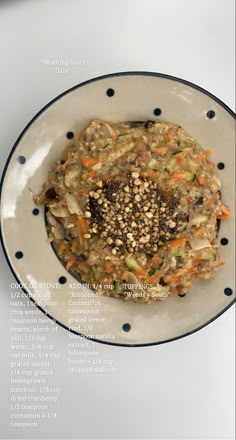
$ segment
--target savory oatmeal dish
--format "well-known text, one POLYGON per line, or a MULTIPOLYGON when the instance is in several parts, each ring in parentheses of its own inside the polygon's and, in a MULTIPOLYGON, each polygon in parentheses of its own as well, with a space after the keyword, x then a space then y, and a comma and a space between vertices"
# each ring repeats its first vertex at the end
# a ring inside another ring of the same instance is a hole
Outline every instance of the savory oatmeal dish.
POLYGON ((221 201, 220 189, 221 183, 214 170, 214 163, 210 160, 211 152, 202 148, 195 139, 186 134, 182 127, 161 121, 131 122, 122 123, 93 120, 88 127, 69 142, 59 160, 54 164, 40 193, 34 197, 35 203, 46 207, 47 226, 50 240, 66 268, 95 289, 97 293, 120 298, 126 301, 151 302, 175 295, 184 295, 195 279, 207 279, 214 276, 219 267, 223 265, 218 251, 217 232, 218 221, 229 218, 229 209, 221 201))

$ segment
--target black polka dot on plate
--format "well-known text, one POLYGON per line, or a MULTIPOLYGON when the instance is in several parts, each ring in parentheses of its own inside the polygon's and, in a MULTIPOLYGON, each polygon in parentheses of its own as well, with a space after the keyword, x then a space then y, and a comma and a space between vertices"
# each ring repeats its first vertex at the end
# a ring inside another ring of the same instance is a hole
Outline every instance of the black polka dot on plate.
POLYGON ((70 131, 66 133, 66 137, 69 139, 72 139, 74 137, 74 133, 70 131))
POLYGON ((67 278, 63 276, 61 276, 58 280, 61 285, 62 283, 62 285, 66 283, 67 282, 67 278))
POLYGON ((115 92, 114 89, 110 88, 108 89, 107 89, 106 93, 108 97, 110 97, 114 96, 115 92))
POLYGON ((129 332, 131 329, 131 325, 129 323, 125 323, 125 325, 124 323, 122 327, 125 332, 129 332))
POLYGON ((222 246, 223 245, 227 245, 228 243, 228 239, 226 238, 222 238, 221 241, 222 246))
POLYGON ((23 156, 18 156, 17 161, 18 163, 22 165, 25 164, 26 160, 27 159, 23 156))
POLYGON ((156 108, 153 110, 153 114, 156 116, 160 116, 161 114, 161 109, 160 108, 156 108))
POLYGON ((232 289, 227 287, 227 288, 224 289, 224 292, 226 296, 231 296, 233 292, 233 290, 232 289))
POLYGON ((15 257, 18 259, 22 259, 23 257, 23 253, 21 251, 17 251, 15 254, 15 257))
POLYGON ((179 297, 185 297, 187 295, 185 294, 178 294, 179 297))
POLYGON ((36 208, 32 210, 32 213, 34 216, 38 216, 40 212, 38 208, 36 208))
POLYGON ((207 117, 210 119, 213 119, 215 116, 215 112, 213 110, 209 110, 207 113, 207 117))
POLYGON ((225 164, 223 162, 219 162, 217 165, 217 167, 219 170, 223 170, 225 168, 225 164))

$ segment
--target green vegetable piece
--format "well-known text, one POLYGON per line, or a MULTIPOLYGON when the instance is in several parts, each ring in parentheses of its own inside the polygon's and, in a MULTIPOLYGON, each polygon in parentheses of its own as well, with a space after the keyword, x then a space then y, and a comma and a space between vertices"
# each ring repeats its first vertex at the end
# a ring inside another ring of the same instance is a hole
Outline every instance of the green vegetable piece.
POLYGON ((121 291, 121 281, 119 280, 114 280, 113 285, 114 290, 116 293, 120 293, 121 291))
POLYGON ((134 270, 140 270, 141 268, 140 266, 136 261, 130 254, 127 258, 126 256, 125 263, 128 269, 136 271, 134 270))
POLYGON ((186 178, 187 181, 192 181, 193 182, 196 178, 196 174, 192 173, 188 172, 190 173, 187 173, 186 178))
POLYGON ((128 133, 123 133, 118 135, 118 138, 120 138, 128 135, 132 133, 130 132, 126 132, 128 133))
POLYGON ((176 155, 182 152, 184 150, 176 150, 178 151, 174 151, 172 154, 172 155, 176 155))
POLYGON ((172 158, 167 164, 165 168, 163 169, 166 171, 170 174, 172 173, 176 166, 176 159, 174 158, 172 158))
POLYGON ((93 268, 89 269, 91 270, 91 275, 93 282, 93 284, 96 284, 97 286, 98 282, 98 281, 96 277, 96 274, 93 268))

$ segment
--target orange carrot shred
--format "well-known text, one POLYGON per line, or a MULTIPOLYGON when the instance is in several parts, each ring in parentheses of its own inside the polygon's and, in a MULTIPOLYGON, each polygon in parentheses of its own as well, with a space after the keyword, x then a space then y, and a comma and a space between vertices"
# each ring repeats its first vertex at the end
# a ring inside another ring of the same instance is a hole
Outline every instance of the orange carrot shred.
POLYGON ((169 148, 167 147, 169 146, 162 146, 155 148, 155 149, 154 151, 161 155, 162 155, 166 154, 169 148))
POLYGON ((197 175, 197 180, 200 186, 201 185, 205 185, 206 183, 205 177, 201 175, 199 175, 198 177, 197 175))
POLYGON ((163 137, 166 142, 171 142, 173 138, 173 136, 168 133, 165 133, 163 137))
POLYGON ((204 160, 204 156, 200 153, 198 155, 197 153, 196 159, 195 159, 197 163, 202 164, 203 164, 204 160))
POLYGON ((111 266, 107 260, 104 260, 103 264, 105 272, 108 273, 112 273, 113 271, 112 267, 111 266))
POLYGON ((66 267, 67 271, 68 270, 71 268, 75 261, 75 258, 74 258, 72 259, 71 259, 67 262, 66 267))
POLYGON ((177 283, 181 278, 181 276, 179 275, 173 274, 169 274, 171 275, 167 275, 163 278, 164 282, 169 283, 177 283))
POLYGON ((183 247, 187 241, 190 241, 190 239, 186 237, 182 237, 172 240, 168 243, 168 247, 173 247, 178 246, 183 247))
POLYGON ((178 164, 183 164, 184 163, 184 159, 185 153, 183 152, 179 154, 178 153, 176 160, 178 164))
POLYGON ((157 282, 161 277, 162 276, 162 272, 160 271, 156 271, 153 275, 149 277, 145 280, 145 284, 153 284, 157 282))
POLYGON ((213 263, 214 267, 218 267, 223 265, 226 264, 222 261, 217 261, 219 262, 215 262, 214 265, 213 263))
POLYGON ((221 220, 225 220, 229 218, 229 215, 225 214, 221 214, 223 215, 219 215, 218 214, 217 219, 221 220))
POLYGON ((82 245, 86 242, 85 241, 84 235, 86 232, 86 222, 84 218, 82 217, 78 217, 78 223, 79 231, 80 241, 82 245))
POLYGON ((135 271, 134 274, 138 277, 142 277, 147 276, 147 274, 143 269, 139 269, 135 271))
POLYGON ((186 178, 186 172, 178 172, 174 173, 170 175, 170 179, 175 180, 182 180, 186 178))
POLYGON ((89 168, 98 163, 102 160, 98 158, 88 157, 81 157, 81 162, 82 164, 85 168, 89 168))
POLYGON ((94 170, 91 171, 83 174, 82 173, 81 180, 86 180, 92 177, 96 176, 97 172, 94 170))

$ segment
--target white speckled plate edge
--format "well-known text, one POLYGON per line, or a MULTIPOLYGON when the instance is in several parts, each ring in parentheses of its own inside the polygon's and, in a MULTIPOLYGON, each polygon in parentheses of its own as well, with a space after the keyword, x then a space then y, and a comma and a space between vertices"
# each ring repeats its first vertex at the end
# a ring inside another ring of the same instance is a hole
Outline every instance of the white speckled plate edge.
POLYGON ((65 276, 67 282, 54 289, 28 288, 24 289, 40 309, 59 324, 73 332, 107 344, 129 346, 140 346, 157 344, 172 341, 197 331, 218 317, 236 301, 223 293, 225 288, 233 288, 234 260, 234 183, 235 115, 224 103, 210 93, 191 83, 168 75, 145 72, 124 72, 95 78, 80 84, 61 94, 44 107, 29 123, 18 138, 8 158, 1 181, 1 240, 7 261, 17 281, 27 285, 37 283, 52 283, 65 276), (135 120, 158 119, 152 114, 155 108, 162 109, 161 119, 180 124, 205 147, 213 150, 213 161, 225 163, 225 169, 218 172, 223 184, 223 199, 230 207, 232 215, 229 221, 221 223, 220 237, 228 237, 230 244, 221 247, 221 253, 226 265, 213 280, 195 283, 189 294, 182 298, 172 298, 150 305, 128 304, 113 298, 93 296, 87 300, 90 305, 80 305, 87 302, 84 298, 72 298, 73 289, 69 288, 70 283, 78 284, 59 262, 47 240, 43 209, 38 216, 32 216, 33 204, 31 191, 37 192, 46 176, 51 163, 57 158, 67 141, 65 136, 68 131, 78 132, 94 117, 107 119, 126 120, 135 120), (19 156, 26 156, 26 161, 23 165, 16 161, 19 156), (80 301, 79 307, 68 306, 71 300, 80 301), (16 251, 23 251, 23 259, 15 258, 16 251), (105 91, 114 88, 115 94, 109 97, 105 91), (212 118, 206 117, 209 110, 213 111, 212 118), (224 143, 227 147, 222 151, 224 143))

